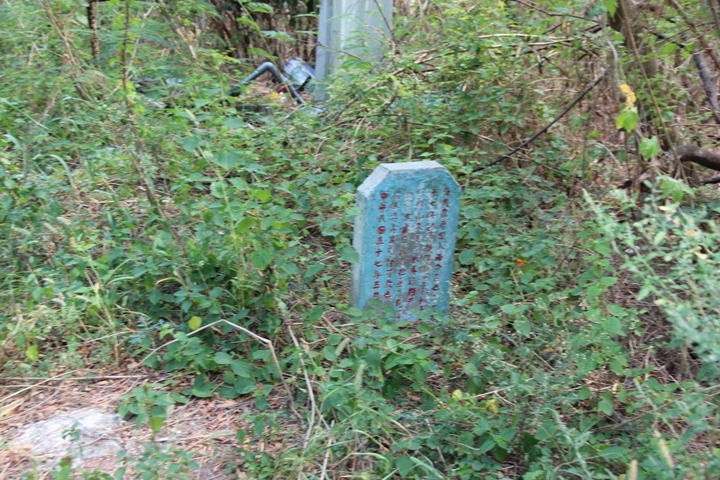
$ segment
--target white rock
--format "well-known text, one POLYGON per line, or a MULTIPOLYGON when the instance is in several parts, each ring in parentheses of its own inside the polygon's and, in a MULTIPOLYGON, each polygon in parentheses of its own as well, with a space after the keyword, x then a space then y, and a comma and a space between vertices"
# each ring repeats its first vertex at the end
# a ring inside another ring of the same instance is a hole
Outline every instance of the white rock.
POLYGON ((36 455, 44 457, 62 457, 71 451, 74 456, 84 459, 102 457, 108 455, 114 456, 123 446, 118 432, 121 424, 121 418, 116 413, 109 413, 97 408, 91 408, 61 413, 49 419, 25 426, 9 445, 11 449, 25 449, 36 455), (73 428, 73 424, 80 433, 80 442, 75 442, 70 432, 73 428), (64 439, 63 432, 68 432, 64 439))

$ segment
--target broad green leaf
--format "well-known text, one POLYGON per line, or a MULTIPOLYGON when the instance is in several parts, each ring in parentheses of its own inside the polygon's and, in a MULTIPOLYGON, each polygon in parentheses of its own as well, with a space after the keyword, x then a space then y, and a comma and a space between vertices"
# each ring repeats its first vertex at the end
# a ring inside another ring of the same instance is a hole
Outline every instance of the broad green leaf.
POLYGON ((241 359, 237 359, 230 363, 232 371, 239 377, 248 378, 252 378, 251 369, 249 364, 245 360, 241 359))
POLYGON ((673 200, 679 203, 687 195, 694 198, 695 191, 684 181, 667 177, 663 177, 661 184, 661 188, 665 197, 672 197, 673 200))
POLYGON ((614 16, 616 12, 618 5, 617 0, 604 0, 604 3, 608 13, 610 17, 614 16))
POLYGON ((188 327, 192 330, 197 330, 201 326, 203 322, 201 317, 197 316, 192 316, 188 321, 188 327))
POLYGON ((37 344, 33 344, 29 346, 28 346, 25 352, 26 357, 31 361, 35 361, 38 359, 39 355, 39 349, 37 344))
POLYGON ((612 400, 603 398, 598 404, 598 410, 604 414, 609 416, 613 414, 614 408, 612 400))
POLYGON ((238 378, 234 384, 234 388, 236 392, 240 395, 244 395, 250 393, 254 391, 256 387, 254 381, 250 379, 246 378, 238 378))
POLYGON ((251 193, 254 197, 258 198, 261 202, 265 202, 269 200, 272 196, 272 192, 268 190, 252 190, 251 193))
POLYGON ((160 431, 163 425, 165 420, 164 418, 156 417, 150 417, 148 421, 148 424, 154 433, 156 433, 160 431))
POLYGON ((496 445, 495 440, 492 438, 488 438, 481 444, 476 453, 481 454, 493 449, 496 445))
POLYGON ((191 394, 197 397, 204 398, 212 397, 214 389, 216 388, 215 382, 205 381, 204 376, 197 376, 193 382, 193 385, 191 389, 191 394))
POLYGON ((234 167, 239 162, 239 157, 237 153, 233 151, 223 151, 217 153, 212 156, 212 161, 216 164, 225 169, 228 170, 234 167))
POLYGON ((628 359, 623 355, 617 354, 611 358, 609 363, 610 369, 615 374, 620 376, 626 374, 626 368, 628 364, 628 359))
POLYGON ((329 361, 333 361, 337 359, 337 355, 335 349, 331 346, 328 345, 324 347, 322 351, 325 358, 329 361))
POLYGON ((250 259, 254 267, 260 270, 265 270, 269 266, 273 259, 272 252, 267 249, 260 249, 253 251, 250 255, 250 259))
POLYGON ((360 262, 360 257, 358 253, 353 246, 344 246, 340 251, 340 255, 341 259, 347 262, 352 264, 356 264, 360 262))
POLYGON ((530 323, 527 319, 523 318, 518 318, 514 323, 514 327, 517 332, 526 337, 530 336, 532 332, 532 327, 530 323))
POLYGON ((248 231, 251 226, 255 221, 255 218, 251 217, 246 217, 238 223, 235 229, 235 233, 242 234, 248 231))
POLYGON ((458 259, 461 264, 466 265, 472 263, 475 257, 475 250, 471 249, 468 249, 464 250, 459 254, 458 259))
POLYGON ((469 376, 478 376, 479 374, 477 367, 473 364, 471 363, 465 363, 467 364, 463 365, 463 372, 469 376))
POLYGON ((555 433, 557 428, 555 421, 551 417, 546 417, 538 428, 535 436, 538 440, 543 441, 550 439, 555 433))
POLYGON ((657 136, 653 136, 652 138, 646 138, 642 140, 639 147, 639 151, 641 155, 648 159, 657 156, 660 150, 659 140, 657 136))
POLYGON ((188 137, 182 140, 182 148, 187 151, 190 152, 194 151, 200 143, 200 139, 197 137, 191 136, 193 137, 188 137))
POLYGON ((619 130, 623 129, 629 133, 635 130, 637 126, 638 122, 638 115, 636 107, 631 109, 625 109, 618 115, 616 123, 616 128, 619 130))
POLYGON ((628 448, 623 446, 610 446, 599 451, 598 454, 601 457, 607 459, 613 459, 618 458, 624 455, 628 452, 628 448))
POLYGON ((365 359, 368 365, 373 368, 380 368, 382 358, 380 353, 377 349, 369 348, 365 356, 365 359))
POLYGON ((607 317, 602 323, 602 327, 605 332, 610 334, 617 335, 623 335, 622 325, 621 321, 615 317, 607 317))
POLYGON ((202 107, 207 105, 213 102, 213 100, 211 99, 197 99, 194 101, 194 105, 196 109, 202 108, 202 107))
POLYGON ((245 121, 241 118, 233 117, 229 117, 225 119, 223 123, 225 127, 232 128, 239 128, 245 126, 245 121))
POLYGON ((415 466, 415 463, 410 456, 402 456, 396 459, 396 466, 400 475, 404 478, 406 478, 410 472, 415 466))
POLYGON ((591 398, 590 397, 592 393, 591 391, 588 387, 584 386, 579 390, 577 394, 577 398, 580 400, 587 400, 585 399, 591 398))
POLYGON ((578 360, 578 376, 583 377, 590 373, 597 367, 597 363, 593 359, 589 357, 583 357, 578 360))
POLYGON ((213 358, 216 363, 220 365, 227 365, 231 364, 233 360, 232 358, 228 353, 224 352, 217 352, 214 356, 213 358))

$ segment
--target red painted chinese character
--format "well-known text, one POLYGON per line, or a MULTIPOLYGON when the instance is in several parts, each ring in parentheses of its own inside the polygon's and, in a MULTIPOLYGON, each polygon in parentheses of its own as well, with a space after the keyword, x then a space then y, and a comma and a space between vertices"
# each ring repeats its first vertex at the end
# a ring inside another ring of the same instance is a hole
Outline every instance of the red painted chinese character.
POLYGON ((379 210, 382 211, 386 210, 387 207, 385 203, 381 203, 379 206, 379 210))
POLYGON ((444 256, 440 253, 438 253, 435 259, 437 261, 442 261, 443 257, 444 256))
POLYGON ((375 281, 373 285, 373 289, 379 289, 380 287, 380 283, 379 281, 375 281))
POLYGON ((417 293, 415 288, 410 288, 408 292, 408 296, 410 297, 414 297, 416 294, 417 293))
POLYGON ((385 192, 381 192, 380 197, 384 200, 388 198, 389 194, 385 192))
POLYGON ((391 293, 390 291, 386 291, 384 294, 384 296, 386 299, 390 299, 391 297, 391 293))
POLYGON ((386 227, 384 226, 379 226, 377 230, 378 232, 378 234, 384 234, 386 230, 386 227))

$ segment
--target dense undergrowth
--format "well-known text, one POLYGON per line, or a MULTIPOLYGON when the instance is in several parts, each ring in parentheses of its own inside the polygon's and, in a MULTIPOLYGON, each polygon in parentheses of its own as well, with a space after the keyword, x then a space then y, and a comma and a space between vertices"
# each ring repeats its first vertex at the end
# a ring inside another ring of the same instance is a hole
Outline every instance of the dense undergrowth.
MULTIPOLYGON (((613 149, 615 117, 594 117, 598 100, 592 100, 518 156, 490 169, 477 170, 549 122, 604 65, 608 37, 622 53, 621 41, 604 31, 586 33, 587 19, 566 16, 558 34, 548 32, 555 19, 517 5, 436 4, 411 20, 397 19, 395 50, 380 66, 349 59, 329 87, 332 100, 320 110, 295 108, 284 98, 250 89, 238 99, 226 96, 227 86, 245 70, 237 61, 196 43, 191 52, 171 24, 147 12, 149 4, 110 2, 101 38, 105 53, 94 63, 85 50, 88 35, 74 2, 6 2, 0 5, 1 94, 0 107, 0 366, 6 375, 54 374, 83 365, 120 364, 132 356, 150 366, 192 376, 192 387, 178 392, 169 385, 151 385, 129 392, 120 410, 161 431, 167 406, 196 397, 255 398, 254 430, 237 432, 247 446, 230 462, 254 478, 608 478, 718 478, 716 389, 718 364, 715 244, 720 237, 713 217, 718 207, 711 191, 695 191, 668 177, 644 195, 613 195, 607 185, 617 172, 599 162, 613 149), (450 316, 412 325, 385 322, 383 312, 350 308, 348 299, 354 190, 379 162, 435 159, 449 169, 464 188, 450 316), (281 453, 273 456, 250 448, 256 438, 286 439, 281 453), (141 91, 138 78, 182 78, 141 91), (557 47, 540 71, 532 51, 557 47), (282 397, 287 409, 268 408, 272 397, 282 397), (263 109, 236 109, 236 103, 264 105, 263 109)), ((192 20, 190 7, 178 2, 175 21, 192 20)), ((165 473, 163 478, 186 478, 184 472, 165 473)))

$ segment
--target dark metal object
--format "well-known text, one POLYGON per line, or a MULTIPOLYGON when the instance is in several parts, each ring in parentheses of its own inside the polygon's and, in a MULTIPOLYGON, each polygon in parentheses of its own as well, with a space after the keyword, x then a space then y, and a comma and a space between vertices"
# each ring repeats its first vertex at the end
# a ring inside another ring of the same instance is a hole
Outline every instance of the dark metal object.
POLYGON ((291 81, 296 90, 301 91, 306 88, 311 81, 315 78, 315 71, 309 64, 298 57, 296 57, 289 60, 285 65, 283 69, 283 72, 287 78, 291 81))
POLYGON ((265 73, 269 72, 275 81, 282 84, 291 94, 298 104, 305 105, 306 103, 299 94, 297 90, 290 81, 283 74, 279 72, 276 66, 271 62, 264 62, 253 72, 239 84, 231 88, 229 92, 230 96, 235 96, 239 95, 242 86, 246 85, 253 81, 265 73))

